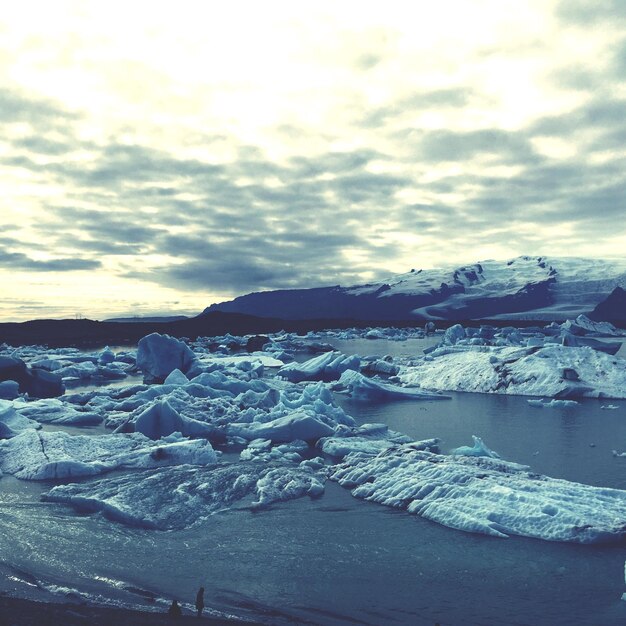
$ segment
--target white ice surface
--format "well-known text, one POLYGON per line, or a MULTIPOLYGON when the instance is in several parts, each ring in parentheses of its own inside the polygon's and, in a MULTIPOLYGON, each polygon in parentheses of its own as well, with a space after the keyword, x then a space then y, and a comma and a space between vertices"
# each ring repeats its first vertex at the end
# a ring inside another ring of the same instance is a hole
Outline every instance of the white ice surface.
POLYGON ((303 363, 292 363, 284 366, 277 372, 280 376, 292 382, 298 382, 306 380, 315 381, 330 381, 338 379, 346 370, 358 370, 360 363, 360 358, 354 355, 350 356, 346 356, 339 352, 326 352, 303 363))
POLYGON ((137 358, 137 367, 143 372, 145 380, 154 381, 164 380, 174 369, 179 369, 182 373, 187 373, 197 358, 194 352, 183 342, 173 337, 156 333, 153 333, 142 338, 138 343, 137 358))
POLYGON ((333 468, 329 477, 352 491, 354 496, 389 506, 401 508, 446 526, 464 531, 502 537, 517 535, 555 541, 583 543, 618 542, 626 539, 626 491, 594 487, 538 475, 519 465, 485 457, 464 457, 439 455, 404 446, 388 450, 376 456, 354 453, 345 457, 343 462, 333 468))
POLYGON ((398 375, 403 383, 433 389, 488 393, 501 393, 519 395, 545 396, 626 398, 626 360, 600 352, 588 347, 570 347, 554 344, 539 349, 508 347, 474 346, 456 346, 440 348, 420 359, 414 360, 410 366, 402 367, 398 375), (574 382, 563 378, 564 369, 574 369, 581 380, 574 382))
POLYGON ((67 503, 84 510, 98 510, 124 524, 163 529, 185 528, 213 513, 234 507, 249 506, 258 507, 307 495, 318 496, 324 491, 325 471, 312 469, 308 464, 274 463, 267 464, 252 461, 220 465, 210 468, 181 466, 121 476, 85 483, 56 486, 43 498, 48 501, 67 503))
POLYGON ((39 423, 20 414, 15 410, 14 402, 0 399, 0 439, 7 439, 15 436, 25 430, 42 428, 39 423))
POLYGON ((414 388, 407 388, 366 377, 359 373, 353 370, 347 370, 341 376, 335 387, 345 388, 354 398, 373 401, 378 400, 395 399, 418 400, 434 400, 449 399, 449 397, 438 393, 433 393, 414 388))
POLYGON ((209 442, 205 440, 184 440, 180 435, 154 442, 138 433, 128 434, 113 434, 96 436, 72 435, 65 432, 43 432, 30 429, 11 439, 0 441, 0 471, 23 479, 40 480, 90 476, 122 468, 145 468, 184 464, 211 465, 217 462, 216 454, 209 442))

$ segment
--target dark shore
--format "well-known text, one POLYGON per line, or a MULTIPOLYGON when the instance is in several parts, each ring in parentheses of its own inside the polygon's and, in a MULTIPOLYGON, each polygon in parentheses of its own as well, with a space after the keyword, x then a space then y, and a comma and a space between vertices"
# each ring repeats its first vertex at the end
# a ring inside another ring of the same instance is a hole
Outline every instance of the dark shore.
MULTIPOLYGON (((216 336, 228 333, 235 335, 248 335, 272 333, 283 331, 301 334, 320 330, 391 326, 399 328, 422 327, 425 320, 415 319, 402 321, 394 320, 319 319, 291 320, 258 317, 235 313, 212 312, 192 318, 167 322, 112 322, 83 319, 50 320, 46 319, 15 323, 0 323, 0 342, 14 346, 27 345, 46 345, 50 347, 102 347, 106 345, 134 345, 143 337, 153 332, 192 339, 204 336, 216 336)), ((499 327, 512 325, 518 327, 543 326, 549 322, 533 320, 444 320, 437 322, 437 327, 444 328, 458 322, 465 326, 477 326, 484 323, 499 327)))
POLYGON ((185 624, 205 624, 214 626, 240 624, 244 626, 260 626, 260 623, 241 620, 227 620, 210 617, 205 615, 200 619, 188 613, 181 617, 175 618, 169 616, 164 612, 160 613, 144 612, 82 604, 67 604, 47 603, 14 598, 6 596, 0 596, 0 626, 151 626, 185 624))

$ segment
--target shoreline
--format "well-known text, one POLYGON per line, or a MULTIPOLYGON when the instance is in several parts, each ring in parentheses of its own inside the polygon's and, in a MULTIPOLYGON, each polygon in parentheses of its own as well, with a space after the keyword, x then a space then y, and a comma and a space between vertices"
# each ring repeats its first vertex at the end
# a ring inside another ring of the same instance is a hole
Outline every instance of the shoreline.
POLYGON ((262 626, 261 622, 250 621, 243 619, 233 619, 217 618, 204 614, 201 619, 189 612, 184 612, 181 617, 170 617, 166 611, 156 612, 99 606, 94 604, 60 603, 31 600, 0 594, 0 626, 109 626, 113 623, 117 626, 153 626, 179 624, 206 624, 214 626, 240 624, 244 626, 262 626))

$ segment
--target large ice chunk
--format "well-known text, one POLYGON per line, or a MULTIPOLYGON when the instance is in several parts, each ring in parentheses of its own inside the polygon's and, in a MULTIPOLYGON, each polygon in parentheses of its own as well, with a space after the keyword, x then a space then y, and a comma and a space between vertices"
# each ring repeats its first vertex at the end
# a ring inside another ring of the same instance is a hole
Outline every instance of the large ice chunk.
POLYGON ((450 455, 465 456, 487 457, 499 459, 500 457, 497 453, 487 447, 484 443, 481 438, 474 435, 471 435, 474 443, 473 446, 460 446, 450 451, 450 455))
POLYGON ((266 506, 273 502, 301 497, 305 495, 318 496, 324 489, 325 473, 305 465, 249 462, 241 462, 206 468, 172 467, 85 483, 56 486, 42 498, 48 501, 68 503, 82 510, 102 511, 108 516, 124 524, 163 529, 178 529, 187 527, 210 514, 237 506, 243 506, 246 499, 251 506, 266 506), (251 501, 256 495, 256 502, 251 501))
POLYGON ((376 456, 358 453, 351 453, 331 471, 330 478, 352 491, 354 496, 389 506, 401 508, 451 528, 500 537, 519 535, 547 540, 582 543, 617 542, 626 539, 626 491, 595 487, 537 475, 524 466, 484 457, 444 456, 403 446, 388 450, 376 456))
POLYGON ((16 411, 13 402, 0 399, 0 439, 8 439, 14 437, 24 430, 41 428, 39 423, 21 415, 16 411))
POLYGON ((137 366, 143 373, 145 382, 162 382, 173 370, 178 369, 183 373, 187 373, 197 358, 194 352, 183 342, 166 334, 153 333, 142 338, 138 343, 137 360, 137 366))
POLYGON ((349 370, 344 372, 339 380, 336 384, 336 388, 345 388, 355 399, 374 400, 401 399, 412 400, 434 400, 449 399, 451 398, 440 393, 427 392, 417 388, 406 388, 366 377, 358 372, 353 370, 349 370))
POLYGON ((263 423, 233 423, 228 426, 228 435, 236 437, 241 437, 248 440, 261 439, 267 439, 273 442, 288 442, 299 439, 306 441, 316 441, 322 437, 331 436, 335 430, 321 419, 301 409, 298 409, 291 414, 263 423))
POLYGON ((327 382, 338 379, 345 370, 358 370, 360 365, 360 359, 357 355, 346 356, 339 352, 334 351, 332 352, 324 353, 303 363, 292 363, 284 366, 279 369, 278 374, 282 377, 292 382, 300 382, 306 380, 327 382))
POLYGON ((208 465, 217 463, 217 455, 207 440, 184 440, 180 436, 168 438, 155 442, 138 433, 128 435, 118 434, 95 436, 71 435, 65 432, 41 432, 30 429, 9 440, 0 441, 0 471, 23 479, 40 480, 90 476, 121 468, 144 468, 183 464, 208 465))
POLYGON ((166 399, 159 399, 138 416, 134 424, 135 431, 155 440, 175 432, 181 432, 184 436, 197 437, 209 437, 214 430, 211 425, 179 414, 166 399))
POLYGON ((454 346, 440 348, 400 369, 399 379, 407 385, 415 384, 432 389, 554 397, 562 398, 593 397, 626 398, 626 360, 585 347, 570 347, 553 344, 539 349, 522 347, 454 346))

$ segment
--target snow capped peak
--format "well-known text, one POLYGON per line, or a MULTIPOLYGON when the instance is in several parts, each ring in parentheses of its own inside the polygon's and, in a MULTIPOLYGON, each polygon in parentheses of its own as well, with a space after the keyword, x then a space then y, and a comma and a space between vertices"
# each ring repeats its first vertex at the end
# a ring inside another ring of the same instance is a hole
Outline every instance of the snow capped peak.
POLYGON ((626 258, 612 259, 591 259, 575 257, 520 256, 509 260, 486 260, 463 265, 452 265, 431 269, 413 269, 408 272, 391 276, 382 281, 361 285, 260 293, 240 297, 230 302, 213 305, 211 309, 293 319, 350 317, 355 319, 378 320, 440 319, 445 320, 481 319, 487 318, 560 320, 591 312, 617 286, 626 286, 626 258))

